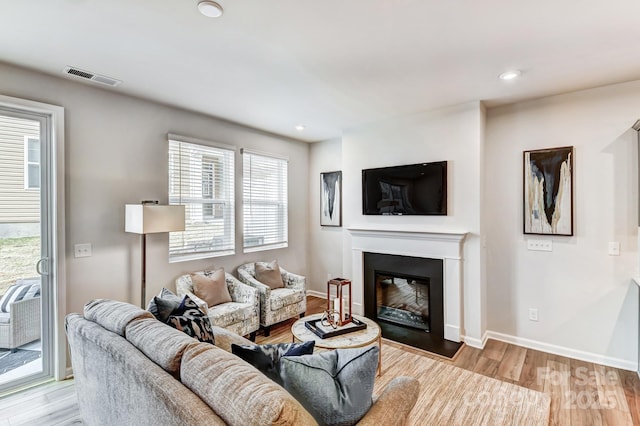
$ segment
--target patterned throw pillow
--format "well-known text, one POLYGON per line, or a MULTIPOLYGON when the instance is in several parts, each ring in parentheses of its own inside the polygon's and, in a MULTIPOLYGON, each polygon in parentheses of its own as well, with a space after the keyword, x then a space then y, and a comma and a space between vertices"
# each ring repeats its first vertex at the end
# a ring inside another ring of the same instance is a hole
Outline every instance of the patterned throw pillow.
POLYGON ((214 336, 209 318, 206 314, 202 312, 195 302, 186 295, 179 306, 171 314, 165 323, 179 330, 184 332, 188 335, 197 339, 202 342, 215 344, 214 336))
POLYGON ((153 314, 159 321, 166 323, 169 317, 172 313, 175 310, 180 306, 182 299, 164 287, 158 296, 154 297, 149 303, 147 310, 153 314))
POLYGON ((372 405, 372 396, 378 361, 379 347, 373 346, 364 348, 350 349, 340 349, 310 355, 294 357, 283 357, 280 362, 281 375, 285 389, 299 401, 321 425, 354 425, 365 415, 372 405))
POLYGON ((285 356, 297 356, 313 354, 315 344, 314 340, 301 343, 288 343, 264 345, 239 345, 231 344, 232 353, 252 365, 272 380, 282 386, 283 384, 280 375, 280 359, 285 356))
POLYGON ((15 284, 9 287, 0 300, 0 312, 5 313, 10 313, 11 304, 26 299, 36 297, 40 295, 40 284, 39 279, 21 280, 17 280, 15 284))

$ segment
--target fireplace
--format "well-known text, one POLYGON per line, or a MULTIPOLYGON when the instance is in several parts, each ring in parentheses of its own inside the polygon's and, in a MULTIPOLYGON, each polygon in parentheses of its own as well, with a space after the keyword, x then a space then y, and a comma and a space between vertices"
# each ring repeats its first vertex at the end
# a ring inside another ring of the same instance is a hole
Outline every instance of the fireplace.
POLYGON ((429 298, 430 279, 426 277, 417 277, 391 272, 385 272, 375 270, 376 319, 389 322, 424 331, 430 332, 429 298))
POLYGON ((365 316, 375 320, 381 327, 383 337, 448 357, 452 357, 462 344, 445 339, 444 324, 443 260, 390 254, 363 252, 364 301, 365 316))

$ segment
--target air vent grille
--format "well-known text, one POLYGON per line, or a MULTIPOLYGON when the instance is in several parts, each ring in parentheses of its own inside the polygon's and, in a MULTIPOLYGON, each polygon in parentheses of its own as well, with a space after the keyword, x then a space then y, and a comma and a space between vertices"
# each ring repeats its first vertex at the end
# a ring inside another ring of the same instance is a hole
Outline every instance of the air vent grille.
POLYGON ((122 81, 115 79, 106 76, 93 73, 74 67, 67 66, 64 70, 65 74, 75 77, 106 85, 113 87, 118 86, 122 81))

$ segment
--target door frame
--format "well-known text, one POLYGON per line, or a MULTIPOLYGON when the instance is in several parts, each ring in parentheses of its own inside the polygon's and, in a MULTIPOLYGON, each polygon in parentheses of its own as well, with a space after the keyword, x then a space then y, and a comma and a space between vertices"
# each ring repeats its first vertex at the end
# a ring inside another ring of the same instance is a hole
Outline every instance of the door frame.
POLYGON ((53 354, 52 372, 55 380, 63 380, 71 374, 71 369, 67 367, 67 342, 64 325, 66 313, 66 290, 65 196, 65 149, 64 108, 60 106, 29 100, 0 95, 0 106, 47 116, 51 124, 50 135, 50 163, 48 169, 46 182, 50 196, 49 201, 48 219, 51 228, 48 233, 49 243, 49 258, 47 264, 52 292, 50 299, 53 324, 52 334, 53 354))

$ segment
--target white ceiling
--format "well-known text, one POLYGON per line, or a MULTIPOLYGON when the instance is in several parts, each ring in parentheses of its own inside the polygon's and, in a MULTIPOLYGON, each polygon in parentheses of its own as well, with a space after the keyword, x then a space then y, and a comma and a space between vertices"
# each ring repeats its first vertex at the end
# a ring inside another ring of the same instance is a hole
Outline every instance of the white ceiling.
POLYGON ((301 140, 316 141, 340 136, 344 130, 388 117, 405 115, 479 99, 493 105, 640 78, 640 0, 323 0, 219 0, 226 12, 220 19, 206 18, 198 13, 195 0, 0 0, 0 60, 58 75, 69 65, 124 81, 115 90, 196 111, 301 140), (515 81, 500 81, 497 76, 510 67, 523 70, 523 76, 515 81), (293 127, 302 122, 308 127, 303 133, 293 127))

